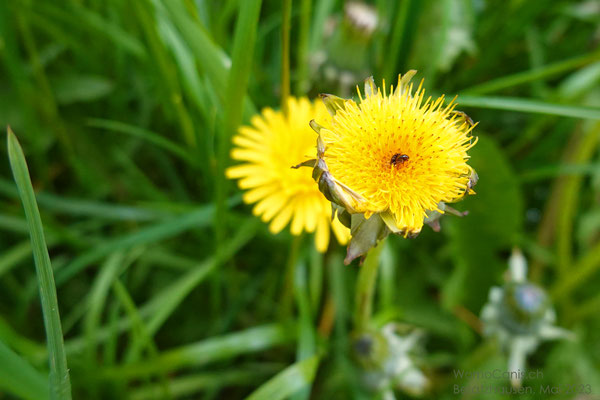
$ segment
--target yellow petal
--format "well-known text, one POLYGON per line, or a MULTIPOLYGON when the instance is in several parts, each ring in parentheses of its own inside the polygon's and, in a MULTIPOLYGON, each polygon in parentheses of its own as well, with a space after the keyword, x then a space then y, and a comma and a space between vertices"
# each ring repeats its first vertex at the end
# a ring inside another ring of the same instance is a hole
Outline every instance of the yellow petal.
POLYGON ((336 216, 334 220, 332 221, 331 225, 336 238, 338 242, 342 245, 343 245, 347 244, 350 238, 350 230, 341 223, 336 216))
POLYGON ((305 199, 301 198, 303 199, 298 199, 296 208, 292 222, 291 227, 291 233, 294 235, 298 235, 301 233, 306 221, 306 214, 307 212, 306 208, 305 199))
POLYGON ((264 167, 258 166, 251 164, 242 164, 233 166, 226 169, 225 173, 227 178, 231 179, 235 179, 259 174, 264 174, 264 167))
POLYGON ((319 218, 318 224, 316 229, 315 240, 315 244, 318 251, 322 253, 326 251, 328 247, 330 234, 329 221, 325 218, 321 217, 323 218, 319 218))
POLYGON ((294 209, 293 201, 289 201, 285 206, 273 219, 268 229, 274 234, 278 233, 287 225, 290 220, 292 213, 294 209))
POLYGON ((243 199, 245 203, 250 204, 258 201, 270 195, 278 189, 275 185, 266 185, 264 186, 260 186, 255 188, 248 191, 243 195, 243 199))
POLYGON ((260 162, 264 161, 267 156, 263 153, 252 150, 248 150, 236 148, 236 149, 232 150, 231 155, 232 159, 241 161, 260 162))

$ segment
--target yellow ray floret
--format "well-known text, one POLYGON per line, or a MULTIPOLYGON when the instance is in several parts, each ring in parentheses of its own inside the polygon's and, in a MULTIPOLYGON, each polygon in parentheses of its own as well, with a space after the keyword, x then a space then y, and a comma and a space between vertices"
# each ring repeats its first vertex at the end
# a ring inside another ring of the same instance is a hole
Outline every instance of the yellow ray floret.
POLYGON ((279 233, 291 220, 291 234, 298 235, 303 231, 316 233, 315 238, 316 246, 322 253, 328 246, 331 226, 340 244, 345 244, 349 238, 349 230, 336 219, 331 223, 331 205, 319 191, 313 179, 309 168, 292 169, 291 167, 313 157, 316 151, 316 134, 308 125, 311 119, 329 119, 329 115, 324 105, 320 102, 312 103, 306 98, 288 98, 288 118, 281 112, 267 108, 259 115, 254 116, 251 121, 252 126, 241 127, 238 134, 233 138, 234 147, 231 153, 231 158, 244 162, 226 170, 227 178, 238 179, 239 188, 246 190, 243 197, 244 201, 249 204, 256 203, 253 209, 253 213, 269 224, 270 232, 279 233))
POLYGON ((372 81, 367 83, 365 97, 358 92, 361 102, 348 100, 338 104, 330 123, 319 121, 323 126, 319 134, 325 146, 323 157, 331 175, 340 183, 351 189, 363 198, 357 211, 363 213, 367 218, 376 213, 382 213, 386 218, 391 215, 398 230, 407 234, 418 233, 421 229, 428 212, 437 211, 441 213, 440 204, 457 201, 470 191, 470 178, 473 172, 467 162, 469 158, 467 152, 477 141, 470 135, 474 125, 464 113, 454 111, 455 102, 444 105, 444 97, 426 99, 421 83, 414 94, 411 85, 403 77, 395 91, 391 89, 389 94, 374 87, 372 81))

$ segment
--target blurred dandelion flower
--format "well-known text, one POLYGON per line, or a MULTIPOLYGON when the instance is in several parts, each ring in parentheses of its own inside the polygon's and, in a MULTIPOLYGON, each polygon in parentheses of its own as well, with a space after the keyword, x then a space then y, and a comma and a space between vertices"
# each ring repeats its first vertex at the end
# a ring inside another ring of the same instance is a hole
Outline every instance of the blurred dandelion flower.
MULTIPOLYGON (((352 237, 359 236, 364 243, 350 244, 347 262, 364 253, 390 232, 413 237, 420 232, 424 223, 437 223, 437 218, 446 211, 455 212, 445 204, 457 201, 465 196, 476 182, 477 176, 467 162, 469 158, 467 152, 476 142, 471 135, 474 125, 467 115, 454 110, 455 102, 444 105, 444 97, 424 99, 424 91, 421 84, 413 95, 409 81, 416 72, 412 71, 399 78, 398 86, 388 94, 375 87, 372 78, 365 83, 365 97, 359 91, 360 103, 330 95, 323 95, 324 102, 332 116, 331 122, 321 125, 313 121, 311 125, 319 135, 314 175, 322 191, 331 201, 339 206, 338 212, 351 214, 352 237), (359 225, 369 226, 370 233, 355 235, 359 225), (378 221, 370 221, 375 213, 378 221), (362 219, 355 218, 355 214, 362 214, 362 219)), ((342 220, 348 220, 348 216, 339 215, 342 220)))
POLYGON ((315 184, 308 169, 292 169, 291 166, 298 164, 315 153, 315 133, 308 127, 311 119, 325 120, 330 118, 325 106, 320 102, 312 103, 306 98, 297 98, 289 97, 288 102, 288 116, 269 108, 265 108, 260 115, 255 115, 251 121, 252 126, 243 126, 233 139, 234 147, 231 153, 232 159, 245 162, 228 168, 225 175, 231 179, 239 179, 238 184, 241 189, 246 190, 242 200, 249 204, 256 203, 252 212, 266 222, 270 221, 269 228, 272 233, 278 233, 291 221, 291 233, 296 236, 303 232, 316 232, 315 243, 318 250, 323 253, 328 247, 331 226, 337 239, 343 245, 349 240, 349 230, 340 223, 336 218, 332 221, 331 205, 324 197, 315 184))

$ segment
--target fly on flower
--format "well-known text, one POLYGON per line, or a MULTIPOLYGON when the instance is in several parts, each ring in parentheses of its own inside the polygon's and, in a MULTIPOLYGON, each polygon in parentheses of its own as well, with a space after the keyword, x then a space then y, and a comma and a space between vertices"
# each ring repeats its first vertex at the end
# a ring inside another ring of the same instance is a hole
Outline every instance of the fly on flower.
POLYGON ((399 78, 397 87, 389 90, 376 88, 372 78, 365 82, 364 96, 358 91, 360 103, 330 95, 322 95, 323 101, 332 118, 312 121, 311 126, 317 133, 317 158, 314 167, 313 176, 322 192, 333 204, 334 211, 351 230, 352 237, 348 249, 346 264, 364 254, 390 233, 412 238, 419 234, 425 222, 439 229, 439 218, 445 211, 463 215, 445 204, 461 200, 465 195, 474 193, 472 189, 479 177, 468 164, 468 150, 477 143, 470 133, 476 124, 465 113, 454 110, 456 103, 444 104, 444 95, 436 99, 426 98, 421 84, 414 93, 410 81, 417 71, 410 71, 399 78))
POLYGON ((302 231, 315 232, 315 242, 318 250, 324 252, 328 246, 331 227, 340 243, 345 244, 349 237, 349 231, 336 219, 331 221, 331 210, 328 202, 319 191, 311 177, 310 169, 295 170, 289 167, 304 160, 315 152, 315 135, 307 123, 312 119, 326 119, 330 117, 322 102, 312 103, 306 98, 288 98, 288 116, 281 112, 267 108, 251 119, 252 126, 241 127, 238 134, 233 138, 234 147, 230 157, 243 163, 229 168, 226 172, 227 178, 238 179, 239 188, 246 190, 243 198, 246 203, 256 203, 253 209, 254 214, 261 217, 264 222, 270 222, 269 228, 272 233, 279 233, 291 220, 291 233, 298 236, 302 231))

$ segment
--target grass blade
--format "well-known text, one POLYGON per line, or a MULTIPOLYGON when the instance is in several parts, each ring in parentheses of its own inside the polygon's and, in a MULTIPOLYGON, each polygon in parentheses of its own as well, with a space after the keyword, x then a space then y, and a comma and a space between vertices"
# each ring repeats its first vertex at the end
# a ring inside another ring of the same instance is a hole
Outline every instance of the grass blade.
MULTIPOLYGON (((40 192, 36 194, 37 204, 43 211, 72 216, 77 217, 91 217, 109 220, 142 221, 149 221, 169 217, 171 213, 157 209, 131 206, 126 206, 96 201, 58 196, 48 193, 40 192)), ((0 194, 10 197, 18 198, 18 192, 11 181, 0 178, 0 194)))
POLYGON ((187 150, 168 139, 154 132, 121 122, 110 120, 93 118, 88 121, 88 126, 104 129, 125 134, 142 139, 159 147, 171 153, 191 165, 197 165, 197 160, 187 150))
POLYGON ((526 83, 548 78, 591 63, 600 59, 600 51, 554 63, 537 68, 507 76, 495 79, 488 82, 465 89, 463 93, 475 94, 480 95, 501 90, 526 83))
POLYGON ((0 391, 5 390, 21 398, 32 400, 39 400, 48 399, 49 392, 46 378, 36 370, 24 359, 0 341, 0 371, 0 391))
POLYGON ((8 128, 8 153, 11 166, 25 212, 26 218, 28 223, 39 286, 43 314, 49 352, 50 376, 50 393, 52 399, 71 399, 71 386, 64 345, 53 273, 44 235, 42 223, 31 182, 27 165, 23 152, 17 139, 10 128, 8 128))
MULTIPOLYGON (((172 379, 170 383, 171 394, 176 398, 193 395, 201 391, 224 386, 252 386, 259 379, 265 379, 269 376, 277 372, 276 366, 272 365, 261 365, 260 364, 250 366, 246 368, 231 369, 215 372, 207 372, 179 377, 172 379)), ((150 384, 135 390, 131 396, 131 400, 142 400, 161 399, 160 394, 161 384, 150 384)))
POLYGON ((282 42, 281 67, 281 107, 285 115, 288 115, 287 102, 290 92, 290 41, 291 19, 292 0, 284 0, 282 7, 282 19, 281 38, 282 42))
POLYGON ((228 158, 231 138, 241 124, 244 105, 251 68, 250 69, 256 38, 256 33, 262 0, 249 0, 241 3, 236 26, 232 62, 227 84, 225 102, 225 124, 218 142, 216 191, 215 202, 216 206, 215 221, 216 234, 219 245, 225 240, 225 229, 226 213, 225 200, 227 188, 227 183, 224 174, 228 158))
POLYGON ((288 343, 295 339, 295 327, 281 324, 269 324, 226 335, 211 338, 162 353, 157 357, 140 363, 130 364, 119 367, 106 369, 102 374, 103 377, 113 379, 124 379, 141 377, 167 371, 171 371, 190 366, 200 366, 213 362, 232 358, 239 355, 259 352, 269 348, 288 343))
POLYGON ((211 205, 201 207, 195 211, 158 223, 140 230, 140 231, 128 234, 106 241, 102 244, 80 255, 57 273, 57 284, 59 286, 93 263, 116 251, 129 249, 134 246, 154 243, 179 234, 193 228, 199 228, 205 226, 209 223, 213 213, 213 207, 211 205))
POLYGON ((561 116, 586 119, 600 120, 600 108, 595 107, 575 106, 551 103, 535 100, 521 98, 507 97, 495 97, 477 96, 461 95, 458 99, 459 106, 505 110, 523 112, 561 116))
POLYGON ((316 374, 320 359, 318 355, 294 364, 284 370, 268 381, 246 398, 246 400, 279 400, 284 399, 298 392, 312 383, 316 374))

